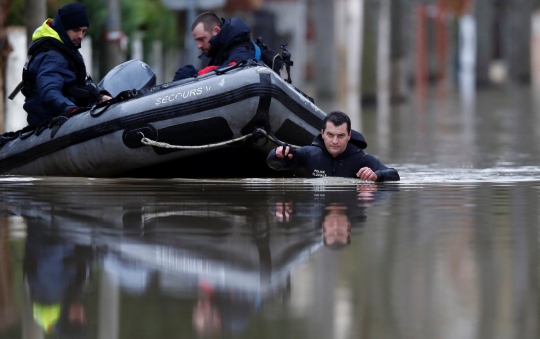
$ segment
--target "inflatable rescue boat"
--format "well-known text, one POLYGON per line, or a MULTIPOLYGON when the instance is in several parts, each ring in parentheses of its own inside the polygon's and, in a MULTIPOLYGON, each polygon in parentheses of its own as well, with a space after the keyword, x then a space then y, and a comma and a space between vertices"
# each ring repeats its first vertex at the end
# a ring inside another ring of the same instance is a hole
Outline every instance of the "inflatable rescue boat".
POLYGON ((155 73, 144 62, 132 60, 115 67, 98 85, 112 94, 114 98, 73 116, 60 116, 37 126, 29 126, 19 131, 6 133, 0 136, 0 175, 108 177, 130 176, 141 177, 257 177, 278 175, 267 167, 265 159, 268 152, 281 143, 301 146, 309 144, 319 132, 325 113, 306 96, 266 66, 253 62, 246 62, 213 71, 202 76, 155 86, 155 73))

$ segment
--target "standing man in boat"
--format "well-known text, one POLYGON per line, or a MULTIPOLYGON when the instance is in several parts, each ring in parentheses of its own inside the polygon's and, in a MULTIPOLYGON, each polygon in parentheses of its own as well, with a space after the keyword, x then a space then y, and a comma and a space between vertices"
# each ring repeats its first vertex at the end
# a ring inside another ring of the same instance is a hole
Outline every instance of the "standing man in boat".
POLYGON ((328 176, 339 177, 359 178, 363 180, 380 182, 385 181, 399 181, 400 177, 397 171, 382 164, 377 158, 364 152, 362 148, 349 141, 351 137, 351 125, 350 118, 344 113, 337 110, 328 114, 324 119, 321 134, 317 136, 311 145, 298 148, 293 152, 289 146, 280 146, 268 153, 267 164, 275 170, 288 170, 298 167, 304 168, 309 177, 324 177, 328 176))
POLYGON ((14 97, 20 90, 26 96, 25 103, 23 107, 28 114, 27 120, 30 125, 36 125, 62 114, 71 115, 79 108, 90 106, 96 103, 111 99, 109 95, 100 95, 96 85, 87 73, 83 58, 78 50, 81 46, 81 42, 89 27, 89 21, 85 6, 79 3, 69 3, 58 10, 54 19, 48 19, 33 33, 32 40, 28 52, 28 58, 23 70, 22 81, 10 97, 14 97))
POLYGON ((244 21, 239 18, 234 18, 230 19, 220 18, 214 13, 210 12, 206 12, 201 14, 196 18, 191 27, 192 35, 197 44, 198 49, 202 52, 199 59, 208 61, 208 66, 198 71, 191 65, 184 66, 178 69, 173 80, 175 81, 204 74, 221 66, 233 65, 241 61, 253 59, 257 59, 256 50, 256 46, 252 41, 250 37, 251 29, 244 21))

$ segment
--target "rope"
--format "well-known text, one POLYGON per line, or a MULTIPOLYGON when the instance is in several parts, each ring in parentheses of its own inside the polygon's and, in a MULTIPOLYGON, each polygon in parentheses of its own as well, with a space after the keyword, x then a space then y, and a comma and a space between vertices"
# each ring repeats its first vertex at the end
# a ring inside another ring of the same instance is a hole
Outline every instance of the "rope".
MULTIPOLYGON (((268 134, 265 130, 261 129, 256 129, 254 132, 235 139, 230 140, 218 143, 196 146, 189 146, 173 145, 163 142, 159 142, 146 138, 142 132, 137 133, 142 136, 141 143, 147 146, 151 146, 163 148, 176 149, 204 149, 216 147, 223 146, 230 144, 247 139, 255 134, 259 133, 263 134, 267 138, 271 139, 279 145, 283 145, 284 144, 272 135, 268 134)), ((287 146, 294 148, 298 148, 298 146, 287 144, 287 146)))
POLYGON ((138 134, 142 135, 141 143, 148 146, 152 146, 164 148, 175 149, 203 149, 217 147, 227 145, 239 141, 244 140, 252 136, 254 134, 248 134, 238 138, 218 143, 204 145, 196 146, 189 146, 173 145, 163 142, 159 142, 146 138, 142 132, 138 132, 138 134))

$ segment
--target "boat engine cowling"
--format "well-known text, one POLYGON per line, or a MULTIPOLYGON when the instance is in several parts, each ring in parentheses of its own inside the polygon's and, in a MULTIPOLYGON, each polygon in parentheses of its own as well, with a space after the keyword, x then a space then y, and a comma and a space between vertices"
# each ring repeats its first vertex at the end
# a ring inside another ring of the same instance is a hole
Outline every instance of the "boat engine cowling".
POLYGON ((156 76, 154 71, 145 63, 137 59, 133 59, 125 62, 115 67, 110 71, 107 74, 98 85, 99 90, 104 90, 111 94, 112 97, 116 97, 120 93, 127 90, 139 90, 154 86, 156 82, 156 76))

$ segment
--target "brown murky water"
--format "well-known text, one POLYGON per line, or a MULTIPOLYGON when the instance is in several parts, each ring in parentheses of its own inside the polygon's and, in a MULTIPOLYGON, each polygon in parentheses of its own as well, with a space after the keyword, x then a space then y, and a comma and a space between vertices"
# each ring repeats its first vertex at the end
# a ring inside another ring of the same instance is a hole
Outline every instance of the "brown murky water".
POLYGON ((540 116, 529 91, 479 93, 474 109, 469 109, 452 96, 422 106, 411 103, 394 109, 386 130, 374 111, 364 111, 363 130, 369 143, 368 151, 399 171, 403 180, 398 183, 372 184, 340 178, 315 179, 169 180, 0 177, 0 338, 333 338, 537 338, 540 299, 539 262, 540 116))

